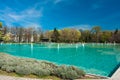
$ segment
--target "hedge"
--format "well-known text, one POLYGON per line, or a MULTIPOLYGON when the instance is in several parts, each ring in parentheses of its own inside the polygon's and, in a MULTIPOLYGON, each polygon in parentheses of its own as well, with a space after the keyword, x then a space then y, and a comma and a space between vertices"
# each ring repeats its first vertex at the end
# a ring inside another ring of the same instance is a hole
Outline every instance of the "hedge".
POLYGON ((4 53, 0 53, 0 69, 8 72, 14 72, 21 75, 26 75, 33 74, 41 77, 46 76, 55 76, 59 77, 63 79, 75 79, 83 77, 85 74, 85 72, 84 71, 77 68, 73 66, 67 66, 63 65, 59 66, 54 64, 50 62, 39 60, 32 59, 28 58, 23 58, 17 57, 4 53))

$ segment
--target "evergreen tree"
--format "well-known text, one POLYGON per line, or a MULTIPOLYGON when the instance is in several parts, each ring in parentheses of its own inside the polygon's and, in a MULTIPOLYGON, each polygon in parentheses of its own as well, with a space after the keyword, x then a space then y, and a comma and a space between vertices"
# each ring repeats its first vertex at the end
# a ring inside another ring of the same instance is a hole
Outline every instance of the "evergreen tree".
POLYGON ((59 37, 60 35, 57 29, 55 27, 52 35, 51 38, 51 40, 54 42, 58 42, 59 41, 59 37))
POLYGON ((117 28, 114 32, 114 36, 115 35, 118 33, 118 29, 117 28))

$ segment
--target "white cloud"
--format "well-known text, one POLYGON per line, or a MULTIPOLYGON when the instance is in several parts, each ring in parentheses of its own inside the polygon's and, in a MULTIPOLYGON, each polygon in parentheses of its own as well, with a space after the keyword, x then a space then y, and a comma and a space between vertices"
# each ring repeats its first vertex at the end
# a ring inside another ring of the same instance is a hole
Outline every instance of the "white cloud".
POLYGON ((20 15, 22 16, 14 14, 13 14, 9 14, 7 15, 16 21, 18 21, 24 18, 24 16, 20 15))
MULTIPOLYGON (((33 24, 37 26, 41 24, 39 22, 40 20, 43 15, 43 9, 47 7, 44 6, 47 6, 48 3, 53 3, 51 5, 55 4, 55 5, 62 1, 65 1, 63 0, 44 0, 44 1, 36 3, 36 4, 33 5, 35 6, 32 6, 28 8, 28 7, 23 10, 19 10, 19 8, 15 8, 17 7, 13 8, 9 7, 11 6, 7 6, 7 4, 4 4, 5 8, 2 10, 0 10, 0 20, 4 22, 6 24, 4 25, 11 26, 15 26, 16 23, 22 26, 28 26, 28 24, 33 26, 33 24)), ((14 0, 15 4, 18 5, 23 5, 19 2, 21 1, 18 1, 14 0)))
POLYGON ((23 11, 18 13, 18 12, 11 13, 11 10, 8 14, 8 16, 17 21, 18 21, 28 18, 29 19, 33 18, 37 18, 40 17, 38 18, 42 17, 42 8, 39 10, 33 9, 35 8, 29 8, 31 9, 27 9, 23 11))
POLYGON ((62 1, 63 0, 54 0, 54 4, 56 4, 62 1))
POLYGON ((67 26, 67 28, 72 28, 85 30, 89 30, 93 27, 91 25, 83 24, 84 25, 79 25, 67 26))
MULTIPOLYGON (((5 21, 5 24, 9 26, 13 26, 14 24, 15 23, 16 23, 22 26, 25 26, 29 23, 34 23, 35 26, 36 24, 38 27, 39 23, 39 19, 43 16, 42 11, 43 11, 43 7, 42 7, 39 9, 33 6, 32 8, 28 8, 22 11, 16 11, 15 9, 8 7, 7 6, 4 10, 0 10, 0 21, 1 19, 4 23, 5 21)), ((30 24, 32 25, 33 25, 33 24, 30 24)))
POLYGON ((30 23, 25 26, 27 27, 34 27, 36 30, 39 26, 40 28, 43 27, 39 24, 34 23, 30 23))

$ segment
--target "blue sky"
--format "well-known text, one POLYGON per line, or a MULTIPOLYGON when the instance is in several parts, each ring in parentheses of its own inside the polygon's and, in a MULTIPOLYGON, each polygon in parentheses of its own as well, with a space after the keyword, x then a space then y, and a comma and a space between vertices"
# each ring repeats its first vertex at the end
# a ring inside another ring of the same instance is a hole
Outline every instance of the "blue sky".
POLYGON ((11 26, 15 26, 30 27, 34 26, 36 27, 40 27, 45 30, 50 30, 55 28, 53 27, 59 28, 57 29, 68 28, 87 29, 91 29, 92 27, 97 25, 101 26, 103 30, 115 30, 116 28, 120 29, 120 0, 0 0, 0 20, 4 25, 11 26))

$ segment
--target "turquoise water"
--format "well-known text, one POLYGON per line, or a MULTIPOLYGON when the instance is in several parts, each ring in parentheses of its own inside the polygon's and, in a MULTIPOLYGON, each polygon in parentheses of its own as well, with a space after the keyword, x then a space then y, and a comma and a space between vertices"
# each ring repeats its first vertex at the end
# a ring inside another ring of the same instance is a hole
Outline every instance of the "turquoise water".
POLYGON ((61 64, 72 65, 76 66, 82 69, 86 72, 88 73, 100 75, 104 76, 108 76, 113 70, 116 66, 116 65, 120 63, 120 45, 118 44, 114 45, 114 44, 81 44, 56 44, 50 43, 52 44, 0 44, 0 52, 3 52, 8 53, 15 56, 25 57, 38 59, 41 60, 47 60, 51 62, 53 62, 57 64, 61 64))

